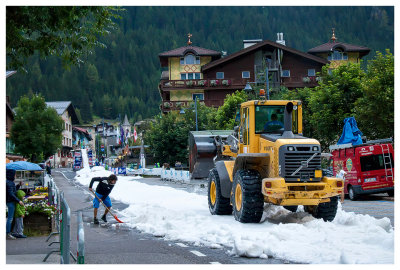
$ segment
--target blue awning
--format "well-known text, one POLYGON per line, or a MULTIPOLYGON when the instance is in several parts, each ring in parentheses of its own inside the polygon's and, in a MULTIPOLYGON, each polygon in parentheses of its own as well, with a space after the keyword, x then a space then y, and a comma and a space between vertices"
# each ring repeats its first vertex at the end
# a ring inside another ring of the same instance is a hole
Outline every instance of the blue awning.
POLYGON ((43 169, 37 164, 24 161, 17 161, 15 162, 7 163, 6 165, 6 169, 12 169, 18 171, 23 171, 21 170, 30 171, 43 171, 43 169))

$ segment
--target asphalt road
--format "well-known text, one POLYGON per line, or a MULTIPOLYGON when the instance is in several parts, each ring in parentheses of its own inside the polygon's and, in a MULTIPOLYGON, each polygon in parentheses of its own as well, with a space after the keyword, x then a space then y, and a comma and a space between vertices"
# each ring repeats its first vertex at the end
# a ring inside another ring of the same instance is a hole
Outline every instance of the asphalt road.
MULTIPOLYGON (((87 190, 87 187, 83 187, 72 180, 76 174, 70 169, 53 170, 53 175, 58 187, 64 191, 73 215, 71 226, 72 238, 71 248, 76 249, 76 212, 82 209, 85 231, 85 263, 95 263, 106 264, 115 263, 122 264, 126 263, 161 264, 268 264, 296 263, 271 258, 266 259, 235 257, 229 255, 227 249, 212 249, 201 246, 194 246, 189 243, 168 241, 127 227, 121 224, 114 226, 98 226, 91 223, 93 215, 91 204, 92 197, 87 190)), ((362 197, 356 201, 346 199, 342 206, 345 211, 371 215, 377 218, 388 217, 394 226, 394 200, 384 194, 378 194, 362 197)), ((194 180, 188 183, 162 180, 158 178, 144 178, 136 180, 152 185, 163 185, 205 195, 207 194, 207 180, 194 180)), ((113 208, 121 210, 128 206, 114 201, 113 208)))
MULTIPOLYGON (((86 187, 81 186, 74 181, 69 179, 73 179, 75 173, 67 169, 62 169, 58 170, 53 170, 52 174, 57 186, 60 190, 64 191, 65 197, 71 209, 71 252, 76 255, 77 223, 77 215, 78 211, 82 211, 85 235, 85 263, 92 264, 289 264, 297 263, 271 258, 266 259, 231 256, 228 254, 229 250, 223 249, 212 249, 202 246, 195 246, 189 243, 169 241, 139 231, 120 224, 113 226, 103 224, 97 225, 92 224, 93 210, 91 206, 92 197, 86 187)), ((184 184, 160 181, 159 179, 153 179, 147 178, 142 181, 170 185, 175 185, 179 188, 186 188, 184 184)), ((119 210, 123 209, 128 206, 113 200, 113 208, 119 210)), ((196 189, 198 184, 194 184, 191 188, 196 189)), ((100 214, 104 211, 101 208, 100 214)))

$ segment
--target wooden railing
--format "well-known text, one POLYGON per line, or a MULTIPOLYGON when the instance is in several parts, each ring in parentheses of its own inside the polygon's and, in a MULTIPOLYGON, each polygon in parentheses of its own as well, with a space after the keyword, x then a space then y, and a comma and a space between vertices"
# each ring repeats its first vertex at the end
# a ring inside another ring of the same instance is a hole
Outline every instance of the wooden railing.
POLYGON ((183 88, 187 89, 194 88, 225 88, 238 87, 243 88, 246 84, 249 79, 196 79, 198 80, 192 79, 194 80, 161 80, 160 84, 163 89, 174 88, 183 88))
MULTIPOLYGON (((206 80, 162 80, 160 83, 161 89, 222 89, 243 89, 249 80, 247 79, 225 79, 221 80, 213 79, 208 79, 206 80)), ((294 85, 304 87, 308 86, 313 87, 318 84, 318 77, 297 76, 293 77, 281 77, 282 83, 269 81, 269 87, 272 88, 283 86, 290 86, 294 85)))
POLYGON ((298 85, 304 87, 313 87, 318 85, 318 82, 320 77, 313 76, 307 77, 309 76, 294 76, 292 77, 282 77, 282 85, 285 86, 298 85))
MULTIPOLYGON (((193 104, 194 104, 194 101, 163 101, 161 105, 160 106, 161 110, 164 112, 175 110, 179 110, 183 108, 187 108, 193 104)), ((209 107, 218 107, 222 105, 223 105, 223 100, 203 100, 199 102, 201 103, 199 104, 203 104, 209 107)))

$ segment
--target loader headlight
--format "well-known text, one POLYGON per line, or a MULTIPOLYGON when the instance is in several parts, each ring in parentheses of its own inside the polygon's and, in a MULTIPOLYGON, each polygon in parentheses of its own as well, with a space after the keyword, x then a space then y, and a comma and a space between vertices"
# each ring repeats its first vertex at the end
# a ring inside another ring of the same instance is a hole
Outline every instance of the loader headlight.
POLYGON ((288 148, 288 151, 295 151, 294 147, 292 146, 288 146, 287 150, 288 148))
POLYGON ((319 147, 317 146, 313 146, 312 149, 312 151, 318 151, 319 149, 319 147))

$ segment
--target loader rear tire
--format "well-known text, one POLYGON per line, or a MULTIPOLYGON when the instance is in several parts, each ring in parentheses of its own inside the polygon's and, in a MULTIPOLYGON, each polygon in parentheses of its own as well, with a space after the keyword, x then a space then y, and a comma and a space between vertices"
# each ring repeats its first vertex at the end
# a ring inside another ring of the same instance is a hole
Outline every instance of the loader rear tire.
POLYGON ((218 173, 218 172, 215 168, 211 170, 210 171, 208 178, 208 202, 210 213, 213 215, 231 215, 232 213, 232 207, 230 204, 230 199, 222 196, 221 191, 220 179, 218 173))
POLYGON ((238 170, 234 177, 233 183, 232 198, 233 210, 234 216, 236 220, 242 223, 259 223, 261 219, 263 212, 264 198, 262 194, 261 188, 262 184, 260 175, 257 171, 253 170, 238 170))
POLYGON ((316 218, 321 219, 321 218, 325 221, 327 221, 332 222, 335 217, 337 212, 338 202, 338 196, 335 196, 330 198, 330 202, 322 203, 315 207, 313 212, 312 215, 316 218))

